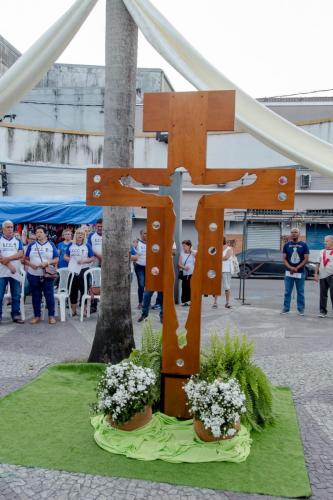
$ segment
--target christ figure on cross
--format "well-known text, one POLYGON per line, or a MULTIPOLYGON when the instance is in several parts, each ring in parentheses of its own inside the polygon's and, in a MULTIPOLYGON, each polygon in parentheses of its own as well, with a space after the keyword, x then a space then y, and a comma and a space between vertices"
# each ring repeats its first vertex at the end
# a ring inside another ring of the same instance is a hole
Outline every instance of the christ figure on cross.
POLYGON ((166 414, 179 417, 187 417, 183 382, 200 370, 200 339, 202 295, 221 295, 222 257, 222 247, 224 224, 224 208, 285 209, 293 209, 295 173, 293 169, 212 169, 206 167, 207 133, 215 131, 225 132, 234 130, 235 105, 235 91, 194 92, 145 94, 143 131, 168 132, 168 159, 167 168, 92 168, 87 170, 87 203, 91 205, 142 207, 147 207, 147 241, 146 290, 163 291, 162 380, 163 410, 166 414), (191 303, 186 324, 186 346, 179 347, 177 332, 178 324, 173 292, 175 279, 172 258, 175 218, 171 197, 142 192, 138 189, 130 186, 126 179, 130 177, 139 183, 160 186, 170 186, 172 173, 179 167, 185 168, 191 176, 192 183, 196 185, 228 184, 226 191, 202 195, 196 211, 195 223, 198 234, 198 251, 191 283, 191 303))

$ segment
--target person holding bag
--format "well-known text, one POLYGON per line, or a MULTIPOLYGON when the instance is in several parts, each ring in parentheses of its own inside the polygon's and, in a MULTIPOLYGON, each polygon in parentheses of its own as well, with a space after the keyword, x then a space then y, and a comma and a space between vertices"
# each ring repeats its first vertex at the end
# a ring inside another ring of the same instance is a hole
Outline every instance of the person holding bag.
POLYGON ((46 234, 46 230, 44 226, 37 226, 35 233, 36 237, 36 241, 28 245, 25 256, 25 263, 27 266, 27 277, 31 292, 34 317, 29 323, 34 325, 40 322, 41 316, 41 311, 42 293, 44 295, 48 311, 48 320, 49 324, 56 324, 55 313, 54 284, 54 277, 56 273, 56 266, 58 262, 58 252, 53 242, 49 241, 46 234))
POLYGON ((182 240, 182 248, 183 248, 179 257, 178 265, 179 271, 179 278, 182 282, 182 288, 181 301, 183 306, 188 306, 191 299, 191 288, 190 283, 194 268, 195 260, 195 256, 196 252, 192 250, 192 244, 191 240, 182 240))
POLYGON ((72 244, 70 243, 65 253, 64 259, 68 262, 68 268, 71 273, 73 273, 71 288, 70 299, 72 311, 72 315, 76 317, 77 311, 78 294, 80 291, 80 300, 84 293, 84 274, 94 260, 94 253, 90 244, 86 242, 86 233, 82 228, 78 228, 75 233, 72 244))

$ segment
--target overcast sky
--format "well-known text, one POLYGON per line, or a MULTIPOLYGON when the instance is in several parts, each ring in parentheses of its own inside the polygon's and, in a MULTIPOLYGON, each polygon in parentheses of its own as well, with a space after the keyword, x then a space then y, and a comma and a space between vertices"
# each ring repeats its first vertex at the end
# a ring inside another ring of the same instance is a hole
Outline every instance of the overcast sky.
MULTIPOLYGON (((332 42, 333 0, 152 0, 152 2, 183 35, 211 62, 223 73, 240 87, 254 97, 272 96, 333 88, 332 42)), ((0 34, 19 50, 23 52, 61 15, 72 5, 73 0, 0 0, 0 34)), ((79 32, 57 62, 104 65, 104 53, 105 0, 100 0, 79 32)), ((176 90, 190 90, 191 86, 156 53, 140 34, 138 61, 138 67, 160 67, 164 70, 176 90)), ((333 95, 332 91, 321 95, 333 95)))

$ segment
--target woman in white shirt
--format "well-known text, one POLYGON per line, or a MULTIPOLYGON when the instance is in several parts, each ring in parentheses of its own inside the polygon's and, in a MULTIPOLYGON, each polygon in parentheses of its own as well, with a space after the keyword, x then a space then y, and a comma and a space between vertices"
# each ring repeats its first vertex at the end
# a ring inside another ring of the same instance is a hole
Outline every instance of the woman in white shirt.
POLYGON ((182 271, 182 288, 181 301, 183 306, 188 306, 191 299, 191 288, 190 283, 194 268, 195 262, 195 257, 196 251, 192 251, 192 245, 191 240, 182 240, 182 250, 179 257, 178 266, 179 270, 182 271))
POLYGON ((36 241, 29 244, 25 256, 25 263, 27 266, 27 277, 31 291, 34 317, 29 323, 34 325, 40 322, 41 314, 41 309, 42 293, 44 294, 48 312, 48 318, 49 324, 56 324, 55 315, 54 284, 53 279, 43 276, 43 270, 50 265, 57 265, 58 261, 58 252, 53 242, 49 241, 46 234, 46 230, 44 226, 38 226, 35 231, 36 241))
MULTIPOLYGON (((223 241, 222 267, 222 287, 225 293, 226 300, 225 307, 230 309, 232 306, 230 305, 231 289, 232 267, 232 263, 233 251, 231 247, 227 245, 226 239, 224 236, 223 241)), ((214 296, 214 301, 212 307, 216 308, 218 307, 217 300, 217 296, 214 296)))
POLYGON ((84 274, 94 260, 94 254, 91 245, 86 242, 86 234, 83 228, 78 228, 75 233, 73 240, 73 242, 68 245, 64 258, 68 263, 68 269, 73 274, 72 278, 70 298, 72 311, 72 315, 75 316, 77 312, 78 293, 80 292, 80 296, 82 297, 84 293, 84 274))

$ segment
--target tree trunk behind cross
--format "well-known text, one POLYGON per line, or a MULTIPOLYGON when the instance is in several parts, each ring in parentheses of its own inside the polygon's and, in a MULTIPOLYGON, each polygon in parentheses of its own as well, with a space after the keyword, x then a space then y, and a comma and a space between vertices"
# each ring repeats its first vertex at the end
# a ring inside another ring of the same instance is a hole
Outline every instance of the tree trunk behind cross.
MULTIPOLYGON (((104 112, 105 116, 104 167, 133 167, 136 84, 137 46, 137 27, 121 0, 106 0, 106 43, 105 94, 104 112)), ((103 207, 103 244, 101 305, 93 345, 89 358, 89 362, 109 362, 116 363, 127 357, 134 346, 133 330, 130 301, 129 258, 132 224, 131 209, 112 207, 103 207)))

